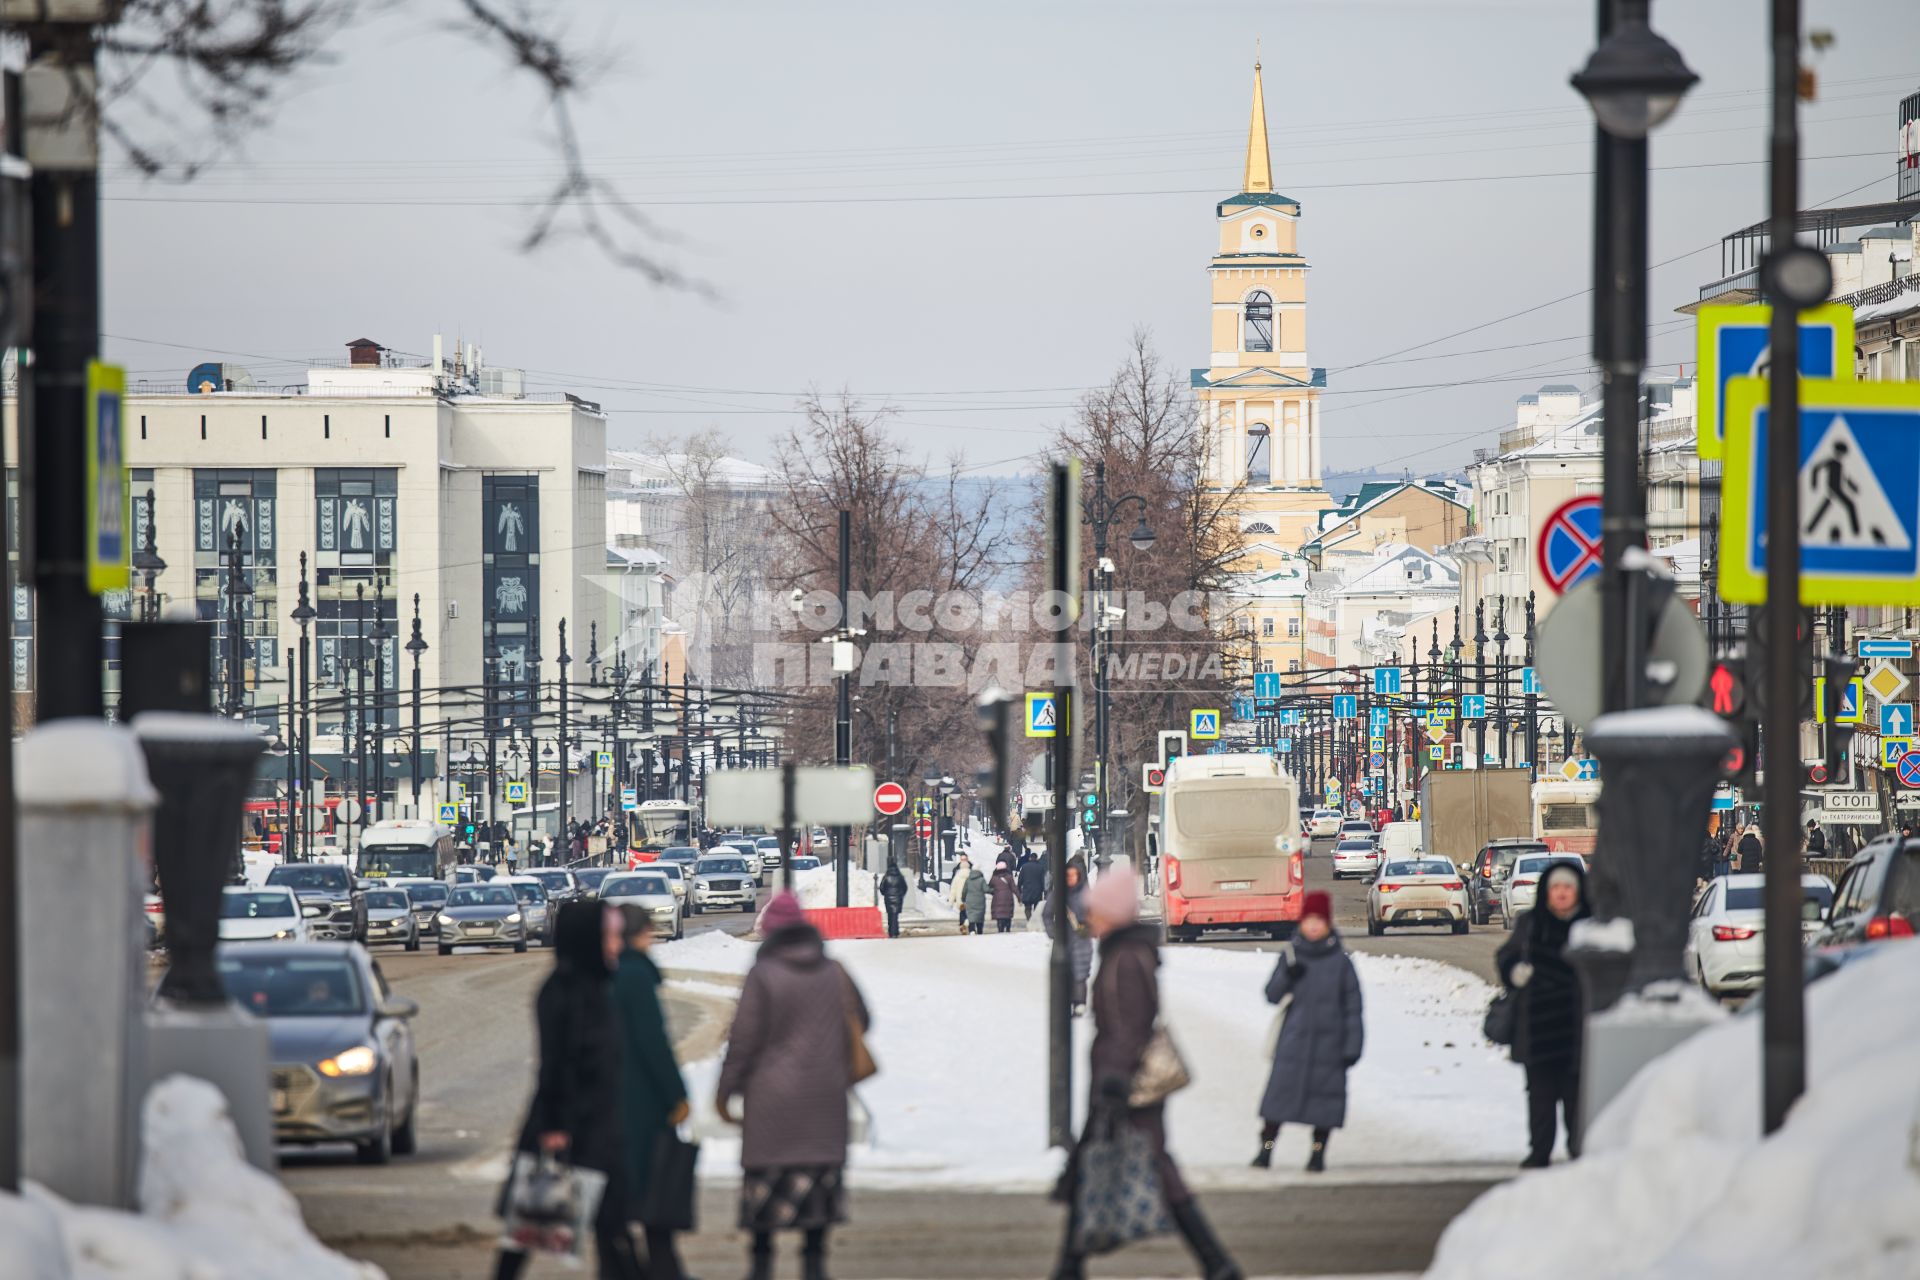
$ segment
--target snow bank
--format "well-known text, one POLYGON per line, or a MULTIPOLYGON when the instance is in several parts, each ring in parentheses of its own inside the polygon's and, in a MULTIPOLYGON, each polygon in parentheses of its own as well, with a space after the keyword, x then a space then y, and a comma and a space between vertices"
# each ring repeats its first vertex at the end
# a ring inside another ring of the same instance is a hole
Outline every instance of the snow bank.
MULTIPOLYGON (((831 864, 824 864, 818 868, 798 871, 794 878, 796 894, 803 908, 810 909, 832 908, 837 906, 836 870, 831 864)), ((849 907, 871 907, 877 904, 876 877, 861 869, 849 867, 849 907)))
MULTIPOLYGON (((869 1042, 881 1074, 860 1086, 856 1111, 870 1112, 869 1142, 851 1153, 851 1179, 860 1186, 936 1185, 1027 1192, 1051 1183, 1060 1160, 1045 1144, 1046 974, 1049 941, 1042 933, 829 943, 830 953, 849 967, 875 1015, 869 1042)), ((1524 1152, 1523 1074, 1478 1032, 1492 988, 1467 972, 1427 960, 1355 955, 1366 1003, 1367 1050, 1351 1079, 1349 1126, 1334 1137, 1330 1156, 1336 1170, 1422 1165, 1514 1164, 1524 1152)), ((1262 994, 1277 954, 1169 946, 1163 950, 1163 1009, 1197 1080, 1171 1102, 1169 1128, 1174 1153, 1197 1184, 1272 1187, 1279 1176, 1245 1167, 1258 1143, 1258 1102, 1266 1082, 1273 1012, 1262 994)), ((737 1177, 738 1133, 702 1119, 704 1172, 710 1177, 737 1177)), ((1076 1108, 1084 1097, 1090 1020, 1076 1020, 1076 1108)), ((1305 1163, 1308 1136, 1289 1127, 1280 1140, 1284 1169, 1305 1163)), ((689 1066, 689 1084, 704 1107, 716 1071, 712 1061, 689 1066)), ((669 966, 683 964, 664 946, 655 955, 669 966)))
POLYGON ((1914 1150, 1920 1105, 1920 944, 1893 943, 1808 988, 1808 1088, 1780 1132, 1760 1140, 1760 1017, 1735 1017, 1696 1035, 1643 1070, 1595 1122, 1582 1160, 1524 1177, 1488 1192, 1451 1224, 1440 1243, 1428 1280, 1555 1276, 1559 1280, 1623 1276, 1695 1280, 1772 1275, 1884 1280, 1920 1275, 1920 1151, 1914 1150))
POLYGON ((172 1075, 148 1092, 144 1114, 145 1156, 139 1190, 142 1212, 138 1215, 70 1204, 35 1186, 27 1201, 0 1195, 0 1280, 253 1280, 266 1275, 281 1280, 382 1280, 383 1271, 329 1251, 307 1231, 293 1196, 275 1178, 247 1164, 220 1092, 202 1080, 172 1075))
POLYGON ((656 964, 663 969, 729 974, 745 974, 752 964, 759 945, 716 929, 690 935, 683 940, 671 942, 656 942, 651 954, 656 964))

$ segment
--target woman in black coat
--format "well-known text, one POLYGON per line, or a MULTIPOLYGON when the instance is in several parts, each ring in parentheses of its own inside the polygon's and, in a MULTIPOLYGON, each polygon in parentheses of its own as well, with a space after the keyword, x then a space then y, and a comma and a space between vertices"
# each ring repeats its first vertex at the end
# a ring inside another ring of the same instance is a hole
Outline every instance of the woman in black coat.
POLYGON ((1331 923, 1331 895, 1317 891, 1307 894, 1292 953, 1282 959, 1268 983, 1265 998, 1274 1005, 1290 998, 1275 1048, 1273 1065, 1260 1108, 1263 1123, 1261 1146, 1252 1164, 1258 1168, 1270 1167, 1274 1143, 1283 1123, 1301 1123, 1313 1129, 1308 1172, 1324 1172, 1326 1147, 1332 1130, 1344 1124, 1347 1098, 1346 1073, 1359 1061, 1364 1045, 1362 998, 1356 970, 1331 923))
POLYGON ((1584 1011, 1579 978, 1563 954, 1573 923, 1591 915, 1585 892, 1584 869, 1576 862, 1554 863, 1542 879, 1535 907, 1516 917, 1511 934, 1494 957, 1503 983, 1519 1000, 1511 1057, 1524 1066, 1528 1093, 1530 1152, 1522 1168, 1548 1166, 1556 1136, 1556 1107, 1564 1114, 1569 1158, 1580 1154, 1579 1093, 1584 1011))
MULTIPOLYGON (((642 1273, 627 1227, 627 1154, 621 1100, 622 1066, 619 1039, 611 997, 612 956, 621 943, 619 928, 607 929, 599 903, 567 903, 560 908, 553 932, 554 968, 535 999, 539 1065, 535 1089, 516 1148, 517 1152, 561 1154, 570 1166, 603 1172, 607 1179, 593 1226, 600 1280, 641 1280, 642 1273)), ((526 1252, 503 1247, 496 1264, 495 1280, 513 1280, 525 1270, 526 1252)), ((503 1217, 512 1192, 511 1179, 502 1192, 499 1207, 503 1217)))

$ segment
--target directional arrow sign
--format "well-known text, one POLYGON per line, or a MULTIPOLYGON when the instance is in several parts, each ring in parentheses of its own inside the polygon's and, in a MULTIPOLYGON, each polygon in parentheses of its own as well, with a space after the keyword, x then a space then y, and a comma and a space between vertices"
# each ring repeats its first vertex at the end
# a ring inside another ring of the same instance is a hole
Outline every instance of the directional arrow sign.
POLYGON ((1357 717, 1357 696, 1349 694, 1334 695, 1332 702, 1332 713, 1336 719, 1351 719, 1357 717))
POLYGON ((1483 719, 1486 715, 1486 700, 1484 695, 1463 695, 1460 700, 1460 712, 1463 719, 1483 719))
POLYGON ((1254 696, 1259 699, 1271 699, 1279 697, 1281 691, 1280 674, 1276 672, 1259 672, 1253 676, 1254 696))
POLYGON ((1858 641, 1858 655, 1863 658, 1880 658, 1911 659, 1914 655, 1914 646, 1912 640, 1885 638, 1863 638, 1858 641))
POLYGON ((1374 672, 1374 692, 1379 695, 1388 695, 1400 693, 1403 672, 1400 667, 1377 667, 1374 672))
POLYGON ((1880 733, 1884 739, 1903 738, 1909 735, 1913 727, 1913 703, 1883 703, 1880 708, 1880 733))

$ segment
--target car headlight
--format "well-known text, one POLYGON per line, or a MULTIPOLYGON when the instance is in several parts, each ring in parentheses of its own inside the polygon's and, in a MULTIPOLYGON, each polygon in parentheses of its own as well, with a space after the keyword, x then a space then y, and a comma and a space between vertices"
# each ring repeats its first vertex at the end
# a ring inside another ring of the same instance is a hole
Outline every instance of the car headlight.
POLYGON ((294 937, 293 931, 289 930, 278 930, 273 935, 274 940, 287 940, 294 937))
POLYGON ((456 922, 449 916, 443 913, 436 916, 436 924, 447 927, 453 926, 456 922))
POLYGON ((505 922, 517 924, 522 922, 522 913, 516 912, 505 916, 505 922))
POLYGON ((366 1075, 372 1072, 377 1065, 377 1058, 373 1049, 366 1045, 357 1045, 318 1063, 317 1068, 322 1074, 331 1078, 366 1075))

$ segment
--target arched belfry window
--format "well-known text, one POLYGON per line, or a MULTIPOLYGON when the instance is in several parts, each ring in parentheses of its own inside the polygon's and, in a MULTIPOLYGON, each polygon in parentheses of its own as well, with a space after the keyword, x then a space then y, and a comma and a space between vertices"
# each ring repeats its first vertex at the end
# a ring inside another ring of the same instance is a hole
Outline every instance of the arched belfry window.
POLYGON ((1249 484, 1266 485, 1271 483, 1271 431, 1267 424, 1257 423, 1247 427, 1247 466, 1246 479, 1249 484))
POLYGON ((1247 298, 1245 309, 1245 349, 1250 352, 1271 352, 1273 348, 1273 308, 1271 296, 1263 291, 1256 291, 1247 298))

